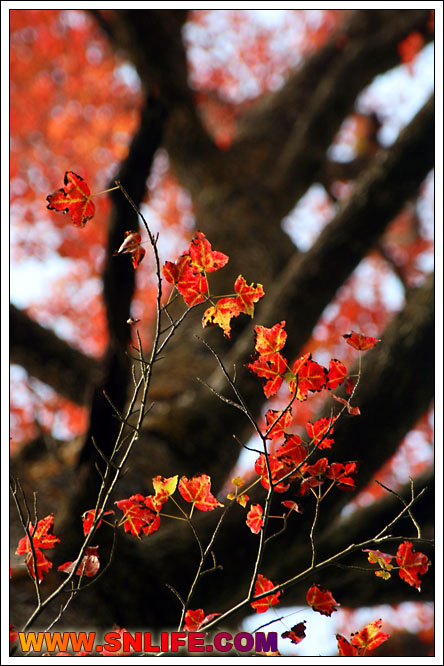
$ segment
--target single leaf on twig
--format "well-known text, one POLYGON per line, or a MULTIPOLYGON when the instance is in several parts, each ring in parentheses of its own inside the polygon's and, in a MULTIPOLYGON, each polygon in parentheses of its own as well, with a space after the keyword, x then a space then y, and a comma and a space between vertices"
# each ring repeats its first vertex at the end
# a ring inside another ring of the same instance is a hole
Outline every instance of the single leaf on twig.
POLYGON ((58 190, 47 197, 48 204, 47 208, 65 213, 69 213, 74 224, 79 227, 83 228, 87 222, 95 215, 95 205, 91 199, 89 187, 83 178, 71 171, 66 171, 64 178, 65 187, 58 190))

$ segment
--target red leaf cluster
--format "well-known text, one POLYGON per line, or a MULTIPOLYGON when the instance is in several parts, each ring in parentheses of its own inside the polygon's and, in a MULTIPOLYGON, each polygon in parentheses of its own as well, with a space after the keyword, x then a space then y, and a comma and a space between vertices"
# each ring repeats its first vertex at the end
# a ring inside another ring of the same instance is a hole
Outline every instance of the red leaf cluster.
POLYGON ((421 583, 420 576, 427 572, 430 563, 427 556, 423 553, 414 551, 411 541, 404 541, 399 545, 396 556, 377 550, 366 549, 363 551, 369 553, 368 558, 369 562, 378 565, 379 569, 374 572, 376 576, 380 577, 386 580, 390 578, 392 571, 398 570, 400 578, 419 591, 421 583), (390 562, 396 557, 397 567, 390 562))
POLYGON ((202 232, 197 232, 191 242, 187 252, 183 253, 175 263, 169 261, 165 262, 162 271, 166 280, 175 286, 189 307, 196 305, 206 300, 210 300, 212 304, 204 313, 202 321, 203 328, 215 325, 223 329, 225 337, 230 338, 231 330, 231 319, 244 312, 253 318, 254 312, 254 304, 265 295, 261 285, 248 284, 243 276, 239 275, 234 284, 234 295, 220 298, 214 303, 210 297, 207 274, 220 269, 228 262, 229 257, 221 252, 212 250, 211 245, 202 232))
POLYGON ((306 354, 295 361, 290 369, 286 358, 280 353, 286 342, 285 321, 281 321, 270 328, 255 326, 255 354, 247 367, 256 375, 267 380, 264 386, 264 394, 268 398, 276 394, 279 390, 283 381, 287 382, 291 395, 297 390, 297 399, 302 401, 307 399, 308 392, 318 392, 324 389, 335 389, 346 379, 347 371, 343 363, 335 359, 331 360, 328 370, 313 360, 310 354, 306 354))

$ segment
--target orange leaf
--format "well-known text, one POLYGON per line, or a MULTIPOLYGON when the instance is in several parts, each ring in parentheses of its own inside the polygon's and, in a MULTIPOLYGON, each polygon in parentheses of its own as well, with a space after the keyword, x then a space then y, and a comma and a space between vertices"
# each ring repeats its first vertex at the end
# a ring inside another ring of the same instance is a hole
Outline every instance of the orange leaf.
POLYGON ((326 433, 331 434, 333 433, 333 424, 337 417, 324 417, 317 420, 313 423, 307 421, 305 425, 308 436, 311 438, 313 444, 320 449, 331 448, 331 444, 334 444, 334 439, 325 437, 326 433))
POLYGON ((258 534, 260 531, 263 524, 263 510, 260 504, 250 505, 250 510, 247 515, 246 521, 247 525, 250 529, 253 534, 258 534))
POLYGON ((266 417, 267 431, 272 426, 267 435, 267 439, 273 440, 283 436, 290 425, 292 421, 292 416, 291 407, 284 412, 270 409, 266 412, 265 419, 266 417))
POLYGON ((77 175, 71 171, 65 172, 64 181, 65 187, 58 190, 47 197, 48 204, 47 208, 65 213, 69 213, 74 224, 79 227, 83 228, 88 220, 94 216, 95 210, 95 206, 90 197, 90 190, 84 179, 77 175))
POLYGON ((210 326, 217 325, 222 328, 225 337, 229 339, 231 331, 231 319, 238 316, 241 312, 238 305, 236 297, 226 297, 220 299, 215 305, 208 308, 205 312, 202 321, 203 328, 210 326))
MULTIPOLYGON (((51 533, 53 528, 54 514, 50 514, 43 519, 37 522, 37 528, 34 530, 32 523, 29 523, 28 528, 35 548, 40 549, 53 548, 55 544, 60 542, 60 539, 51 533)), ((32 551, 28 536, 25 536, 20 540, 16 550, 16 554, 32 553, 32 551)))
POLYGON ((285 327, 285 320, 269 328, 261 326, 257 326, 254 328, 255 334, 255 349, 265 362, 267 360, 282 349, 285 344, 287 337, 284 327, 285 327))
POLYGON ((209 476, 205 474, 197 474, 190 479, 185 476, 182 477, 179 483, 179 491, 185 501, 192 502, 196 509, 203 511, 209 511, 217 508, 223 506, 210 492, 211 485, 211 481, 209 476))
POLYGON ((251 316, 253 319, 254 313, 254 303, 256 303, 265 295, 262 284, 253 285, 255 284, 248 285, 242 275, 239 275, 235 282, 234 289, 237 295, 236 302, 240 311, 251 316))
POLYGON ((185 631, 197 631, 205 617, 204 609, 198 609, 196 610, 187 610, 185 614, 185 623, 184 627, 185 631))
POLYGON ((327 473, 327 477, 335 481, 339 490, 354 490, 356 486, 354 479, 349 475, 355 474, 358 469, 358 464, 355 462, 349 462, 344 464, 340 463, 332 463, 327 473))
POLYGON ((327 375, 326 382, 326 388, 330 390, 335 389, 341 384, 343 383, 347 374, 347 370, 344 364, 336 359, 331 359, 327 375))
POLYGON ((396 561, 399 567, 399 577, 411 586, 416 587, 420 592, 421 579, 420 581, 419 575, 425 574, 428 570, 428 565, 430 564, 426 555, 420 552, 415 552, 412 547, 412 543, 408 541, 404 541, 398 548, 396 557, 396 561))
POLYGON ((202 272, 213 272, 223 267, 228 262, 229 257, 221 252, 213 251, 210 243, 202 232, 197 232, 191 242, 189 248, 189 254, 192 267, 197 269, 202 272))
POLYGON ((336 611, 340 604, 337 603, 329 590, 320 585, 314 585, 309 588, 306 596, 307 602, 313 609, 315 611, 327 616, 331 616, 332 612, 336 611))
POLYGON ((264 385, 263 389, 266 397, 269 398, 277 393, 281 385, 287 366, 286 359, 278 352, 262 356, 247 365, 247 368, 257 375, 257 376, 268 380, 264 385))
POLYGON ((340 656, 359 656, 359 650, 353 645, 348 642, 342 635, 336 633, 336 638, 338 642, 338 650, 340 656))
MULTIPOLYGON (((251 607, 255 609, 257 613, 266 612, 271 606, 279 603, 280 590, 279 591, 271 595, 263 597, 256 601, 251 602, 251 607)), ((255 596, 272 589, 276 586, 262 574, 258 574, 254 592, 255 596)))
POLYGON ((185 614, 185 623, 184 627, 185 631, 199 631, 203 626, 209 622, 215 617, 221 614, 219 613, 212 613, 206 616, 202 608, 195 610, 188 610, 185 614))
POLYGON ((375 346, 375 345, 382 340, 372 337, 363 335, 354 331, 351 332, 342 336, 346 341, 350 345, 359 351, 365 351, 375 346))
POLYGON ((149 508, 146 505, 145 497, 139 493, 130 497, 129 499, 125 499, 115 502, 119 509, 123 511, 124 515, 120 523, 124 525, 124 530, 140 539, 142 534, 150 534, 158 528, 159 516, 149 508))
POLYGON ((381 618, 367 625, 359 632, 352 634, 351 643, 360 650, 360 655, 362 656, 367 652, 375 649, 389 638, 389 635, 381 631, 382 622, 381 618))
MULTIPOLYGON (((284 482, 278 483, 279 479, 286 475, 289 470, 286 464, 275 456, 269 454, 268 459, 273 483, 276 484, 273 489, 277 492, 284 492, 289 489, 289 484, 284 482)), ((261 454, 255 463, 255 471, 261 478, 261 485, 268 490, 269 486, 268 470, 266 463, 265 455, 261 454)))
MULTIPOLYGON (((92 510, 87 511, 82 515, 83 527, 83 531, 85 536, 90 533, 95 516, 95 509, 90 509, 92 510)), ((103 516, 111 514, 115 514, 114 513, 113 509, 104 513, 103 516)), ((96 528, 97 530, 102 521, 100 520, 97 525, 96 528)))
POLYGON ((307 455, 307 451, 301 443, 301 438, 297 435, 286 437, 285 443, 283 444, 277 449, 275 454, 278 459, 285 459, 284 461, 295 467, 305 460, 307 455))
POLYGON ((33 578, 35 578, 35 567, 37 570, 37 574, 39 582, 41 582, 43 578, 44 573, 46 573, 53 567, 52 562, 47 559, 43 554, 40 549, 36 548, 35 550, 36 558, 36 568, 34 565, 34 560, 32 552, 28 552, 25 560, 28 570, 33 578))

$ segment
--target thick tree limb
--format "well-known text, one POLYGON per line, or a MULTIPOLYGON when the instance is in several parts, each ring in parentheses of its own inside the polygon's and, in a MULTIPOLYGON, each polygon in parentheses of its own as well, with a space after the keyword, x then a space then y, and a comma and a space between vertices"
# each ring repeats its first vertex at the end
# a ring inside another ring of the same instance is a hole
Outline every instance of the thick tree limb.
POLYGON ((99 361, 85 355, 58 337, 54 332, 42 326, 11 304, 10 309, 10 358, 11 362, 21 365, 33 376, 52 387, 59 393, 76 403, 82 405, 87 404, 90 399, 91 389, 94 383, 100 377, 101 365, 99 361))
POLYGON ((279 196, 282 216, 286 214, 313 181, 325 158, 326 151, 344 118, 350 113, 357 95, 374 77, 399 63, 397 44, 413 30, 421 32, 426 40, 433 38, 428 28, 429 10, 356 10, 325 46, 308 59, 301 69, 290 76, 284 88, 267 98, 245 118, 245 127, 232 149, 233 161, 239 165, 238 170, 245 168, 252 170, 258 179, 269 183, 279 196))

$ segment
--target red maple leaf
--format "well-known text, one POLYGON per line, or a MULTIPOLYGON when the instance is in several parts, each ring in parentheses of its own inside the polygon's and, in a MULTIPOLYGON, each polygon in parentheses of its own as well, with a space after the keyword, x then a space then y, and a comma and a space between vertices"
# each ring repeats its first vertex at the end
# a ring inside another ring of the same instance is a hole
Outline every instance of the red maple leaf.
POLYGON ((179 483, 179 491, 184 500, 192 503, 195 508, 202 511, 209 511, 217 508, 223 506, 212 494, 210 491, 211 485, 211 480, 209 476, 205 474, 196 474, 190 480, 185 476, 182 477, 179 483))
POLYGON ((216 325, 222 328, 225 337, 229 340, 231 332, 231 319, 238 316, 241 312, 236 297, 226 297, 221 299, 214 305, 209 307, 205 312, 202 321, 203 328, 216 325))
MULTIPOLYGON (((255 609, 257 613, 262 613, 267 611, 270 607, 279 603, 280 590, 274 594, 263 597, 256 601, 251 602, 251 607, 255 609)), ((254 592, 255 596, 274 588, 275 584, 264 576, 259 573, 256 580, 254 592)))
POLYGON ((305 632, 306 626, 305 628, 306 620, 293 626, 290 630, 283 633, 281 635, 282 638, 289 638, 293 644, 297 644, 302 641, 305 637, 305 632))
POLYGON ((250 529, 253 534, 258 534, 260 531, 263 524, 263 510, 260 504, 251 505, 246 520, 247 525, 250 529))
POLYGON ((267 439, 273 440, 279 438, 285 434, 292 421, 291 407, 284 412, 271 409, 267 411, 265 416, 266 420, 268 434, 267 435, 267 439))
POLYGON ((362 630, 351 635, 351 643, 359 649, 360 656, 364 656, 367 652, 375 649, 389 638, 389 635, 381 631, 382 622, 381 618, 365 626, 362 630))
POLYGON ((343 383, 347 374, 347 370, 344 364, 340 361, 336 359, 331 359, 325 385, 327 389, 331 390, 336 389, 339 385, 343 383))
POLYGON ((351 332, 342 336, 346 341, 350 345, 359 351, 365 351, 375 346, 375 345, 382 340, 372 337, 363 335, 354 331, 351 332))
POLYGON ((203 626, 209 622, 215 617, 221 614, 219 613, 212 613, 206 616, 203 609, 199 609, 195 610, 187 610, 185 614, 185 620, 184 631, 199 631, 203 626))
POLYGON ((90 196, 90 190, 84 179, 71 171, 65 172, 64 181, 65 187, 58 190, 47 197, 48 204, 47 208, 65 213, 69 213, 74 224, 79 227, 83 228, 88 220, 89 220, 95 215, 95 206, 90 196))
POLYGON ((157 530, 159 522, 159 516, 146 506, 145 497, 139 493, 127 499, 120 500, 115 502, 119 509, 123 511, 124 515, 119 524, 124 526, 124 530, 141 539, 142 534, 150 534, 157 530))
POLYGON ((330 448, 334 441, 334 439, 329 437, 325 437, 326 433, 331 434, 333 433, 333 424, 337 417, 324 417, 317 420, 313 423, 308 420, 305 425, 307 433, 312 441, 313 445, 318 446, 319 449, 330 448))
POLYGON ((333 463, 331 464, 326 476, 337 483, 337 487, 341 490, 346 490, 350 491, 355 489, 356 485, 354 480, 351 475, 356 473, 358 469, 358 464, 355 462, 349 462, 344 464, 340 463, 333 463))
POLYGON ((191 242, 189 248, 189 254, 192 268, 196 269, 201 272, 213 272, 223 267, 228 262, 229 257, 221 252, 213 251, 210 243, 202 232, 197 232, 191 242))
POLYGON ((331 592, 327 589, 320 585, 314 585, 311 586, 307 592, 306 598, 307 602, 313 609, 313 610, 329 617, 331 616, 332 612, 336 611, 340 604, 337 603, 333 597, 331 592))
POLYGON ((412 543, 408 541, 404 541, 398 548, 396 556, 396 561, 399 567, 399 576, 411 586, 416 587, 420 591, 421 580, 420 580, 419 576, 426 573, 430 563, 427 556, 420 552, 415 552, 412 547, 412 543))
MULTIPOLYGON (((51 533, 53 528, 54 514, 50 514, 39 521, 35 530, 31 522, 28 527, 33 543, 35 549, 40 549, 53 548, 55 544, 60 542, 60 539, 51 533)), ((16 550, 16 554, 23 554, 32 552, 28 536, 24 536, 19 542, 16 550)))
MULTIPOLYGON (((274 490, 277 492, 284 492, 289 489, 289 484, 284 482, 278 483, 279 479, 286 475, 289 470, 286 464, 275 456, 269 454, 268 459, 270 468, 272 481, 274 485, 274 490)), ((261 478, 261 485, 268 490, 269 486, 269 478, 265 455, 261 454, 255 463, 255 471, 261 478)))
POLYGON ((205 275, 192 269, 189 254, 182 255, 175 263, 166 261, 162 269, 163 275, 168 282, 175 285, 177 289, 184 299, 185 303, 190 307, 200 303, 204 301, 208 290, 208 283, 205 275))
POLYGON ((340 634, 336 634, 336 638, 338 642, 338 650, 340 656, 359 656, 359 650, 355 646, 351 644, 340 634))
POLYGON ((267 360, 282 349, 285 344, 287 337, 284 327, 285 327, 285 320, 269 328, 262 326, 257 326, 254 328, 255 334, 255 349, 264 361, 267 360))
POLYGON ((276 394, 281 386, 284 375, 287 369, 287 363, 285 358, 278 352, 272 354, 268 354, 265 356, 261 356, 252 362, 247 364, 247 368, 257 375, 257 376, 268 380, 264 385, 263 389, 266 397, 268 398, 276 394))
POLYGON ((46 558, 40 549, 36 548, 35 550, 36 558, 35 564, 32 551, 27 553, 25 561, 29 572, 34 579, 35 577, 35 569, 37 569, 37 576, 40 583, 43 578, 44 573, 47 573, 53 566, 51 561, 46 558))
POLYGON ((241 312, 251 316, 253 319, 254 313, 254 304, 258 302, 265 294, 261 284, 254 285, 254 283, 248 285, 245 279, 242 275, 239 275, 235 282, 234 287, 235 293, 237 294, 236 301, 240 311, 241 312))
POLYGON ((301 401, 306 400, 308 391, 317 392, 322 390, 326 385, 328 370, 311 359, 311 354, 308 353, 298 359, 293 365, 292 372, 287 374, 286 378, 289 383, 290 392, 294 393, 297 384, 297 399, 301 401))
MULTIPOLYGON (((90 509, 92 510, 86 511, 82 516, 83 526, 83 530, 85 537, 90 531, 96 514, 94 509, 90 509)), ((114 514, 113 509, 104 513, 103 516, 107 515, 114 514)), ((96 530, 101 525, 102 519, 97 523, 96 530)))
POLYGON ((307 455, 307 450, 301 443, 301 438, 297 435, 286 436, 285 443, 280 446, 276 451, 275 454, 277 458, 292 465, 293 467, 297 467, 300 463, 304 461, 307 455))
MULTIPOLYGON (((92 577, 96 575, 100 567, 99 559, 97 554, 98 546, 92 547, 92 546, 86 548, 84 556, 78 566, 76 573, 78 575, 84 575, 88 577, 92 577)), ((73 561, 69 561, 59 566, 57 570, 63 571, 68 574, 73 571, 75 562, 73 561)))

